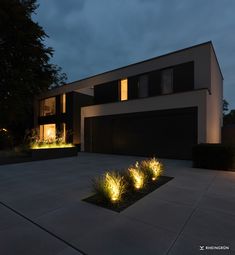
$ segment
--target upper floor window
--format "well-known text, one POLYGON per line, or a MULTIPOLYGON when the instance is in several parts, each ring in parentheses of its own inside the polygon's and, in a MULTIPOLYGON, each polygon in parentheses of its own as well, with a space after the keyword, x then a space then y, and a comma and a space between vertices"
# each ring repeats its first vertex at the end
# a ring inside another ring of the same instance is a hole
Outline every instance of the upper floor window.
POLYGON ((54 115, 56 112, 56 99, 55 97, 51 97, 51 98, 44 99, 40 101, 40 116, 45 116, 54 115))
POLYGON ((173 69, 171 68, 163 70, 162 71, 161 84, 161 88, 162 94, 168 94, 173 93, 173 69))
POLYGON ((148 97, 148 75, 141 75, 139 78, 139 85, 138 83, 139 87, 138 85, 139 89, 139 94, 138 92, 139 98, 148 97))
POLYGON ((123 101, 127 100, 128 98, 128 79, 122 79, 120 83, 120 100, 123 101))
POLYGON ((60 104, 61 113, 66 113, 66 94, 65 93, 61 95, 60 98, 61 106, 60 104))

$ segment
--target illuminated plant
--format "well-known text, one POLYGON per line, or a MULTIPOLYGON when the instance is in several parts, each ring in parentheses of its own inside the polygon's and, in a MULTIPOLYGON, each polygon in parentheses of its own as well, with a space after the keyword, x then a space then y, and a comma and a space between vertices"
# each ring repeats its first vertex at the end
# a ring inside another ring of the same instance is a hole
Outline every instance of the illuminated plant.
POLYGON ((55 137, 48 137, 44 139, 40 139, 40 136, 37 129, 31 129, 33 130, 28 130, 25 135, 24 142, 26 144, 32 149, 39 149, 58 148, 64 148, 73 147, 75 146, 71 143, 66 143, 63 137, 63 136, 62 132, 58 132, 57 130, 57 136, 55 137))
POLYGON ((163 164, 158 160, 154 157, 153 158, 146 160, 142 161, 140 165, 141 169, 151 178, 152 181, 158 180, 157 179, 161 174, 162 176, 163 170, 163 164))
POLYGON ((116 172, 106 172, 104 175, 94 181, 94 185, 93 186, 95 191, 101 198, 109 201, 113 203, 120 202, 122 199, 123 195, 126 191, 126 181, 125 181, 123 176, 116 172))
POLYGON ((145 174, 141 169, 138 162, 136 162, 135 166, 132 166, 128 168, 128 172, 133 185, 134 185, 135 189, 141 189, 143 188, 145 184, 145 180, 146 178, 145 174))

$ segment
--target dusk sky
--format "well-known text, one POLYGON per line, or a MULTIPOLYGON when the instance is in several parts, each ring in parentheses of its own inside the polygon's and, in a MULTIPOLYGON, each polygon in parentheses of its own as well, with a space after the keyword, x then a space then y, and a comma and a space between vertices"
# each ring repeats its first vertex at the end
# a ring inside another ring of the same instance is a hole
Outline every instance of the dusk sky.
POLYGON ((235 14, 235 1, 229 0, 179 0, 65 0, 38 0, 40 5, 34 18, 44 29, 49 36, 45 43, 54 48, 55 52, 52 62, 62 67, 68 78, 68 82, 80 79, 160 55, 211 40, 214 46, 224 78, 224 97, 230 104, 230 109, 235 107, 235 14))

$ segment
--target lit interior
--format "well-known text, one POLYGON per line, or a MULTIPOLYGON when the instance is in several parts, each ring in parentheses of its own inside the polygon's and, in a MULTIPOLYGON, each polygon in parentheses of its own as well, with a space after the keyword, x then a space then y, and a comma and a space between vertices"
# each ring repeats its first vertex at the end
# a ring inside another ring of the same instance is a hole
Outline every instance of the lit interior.
POLYGON ((40 101, 40 116, 45 116, 54 115, 56 112, 56 98, 54 97, 50 97, 52 98, 48 98, 40 101))
POLYGON ((66 142, 66 123, 62 123, 62 134, 63 142, 66 142))
POLYGON ((128 98, 128 80, 126 79, 122 79, 121 82, 121 101, 127 100, 128 98))
POLYGON ((66 113, 66 94, 64 93, 61 97, 61 110, 62 108, 61 112, 63 113, 66 113))
POLYGON ((43 125, 40 125, 40 140, 51 140, 51 141, 56 139, 56 125, 54 124, 47 124, 43 125))

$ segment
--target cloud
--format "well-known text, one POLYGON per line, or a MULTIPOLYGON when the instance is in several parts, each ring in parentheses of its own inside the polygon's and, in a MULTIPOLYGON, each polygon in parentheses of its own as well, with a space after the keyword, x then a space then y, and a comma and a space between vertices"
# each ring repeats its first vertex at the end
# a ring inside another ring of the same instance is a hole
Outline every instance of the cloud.
POLYGON ((235 23, 233 12, 235 8, 235 2, 227 0, 222 1, 218 0, 211 1, 197 0, 173 0, 169 1, 163 0, 101 0, 97 1, 87 0, 69 0, 65 1, 59 0, 39 0, 40 6, 34 19, 40 23, 50 37, 45 43, 55 48, 53 62, 61 66, 68 75, 70 81, 80 79, 92 75, 156 56, 206 41, 212 40, 225 78, 224 94, 233 109, 235 106, 232 96, 235 92, 235 87, 233 83, 235 79, 235 59, 231 57, 235 46, 235 36, 233 30, 235 23))

